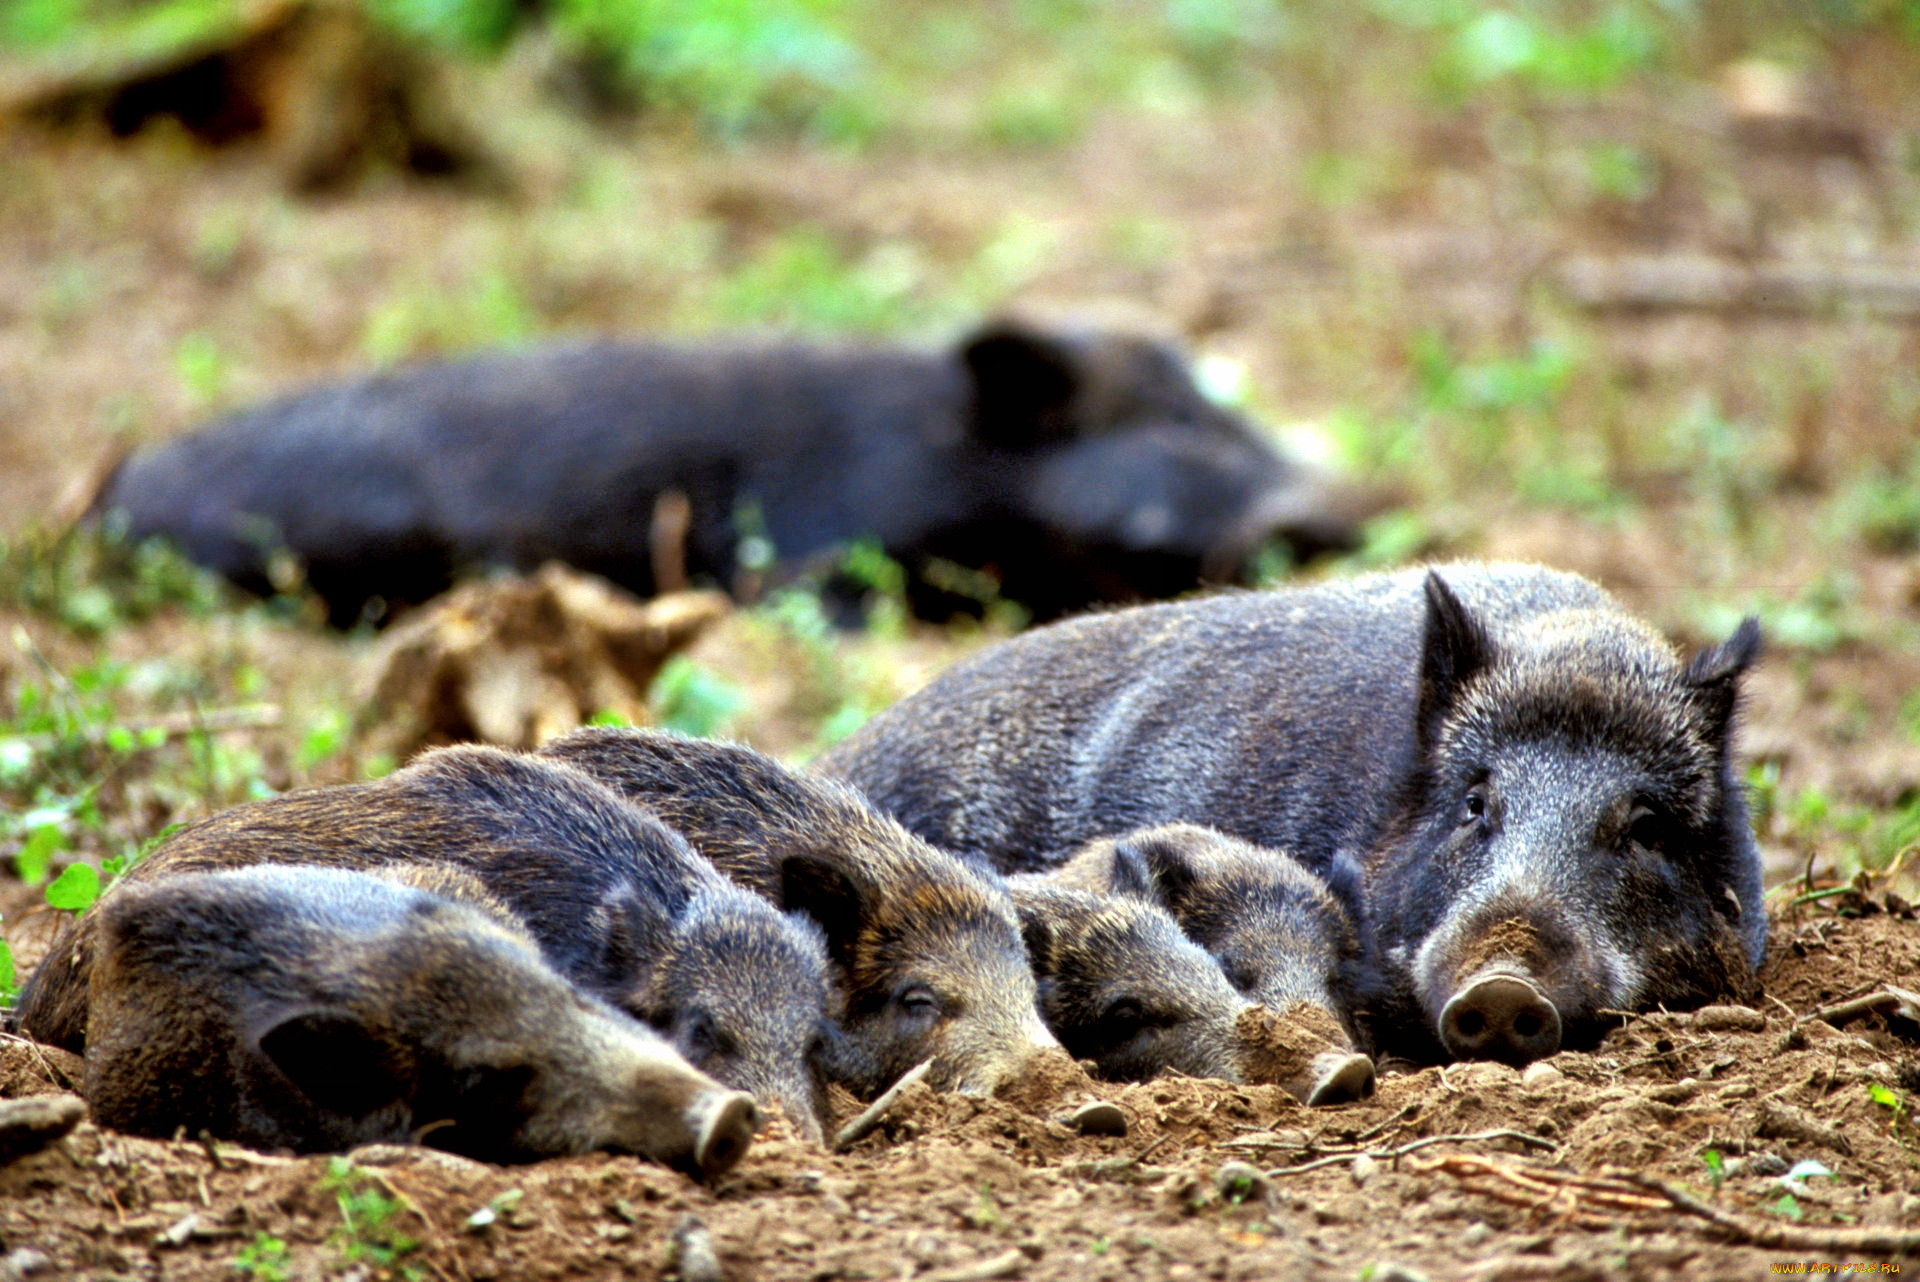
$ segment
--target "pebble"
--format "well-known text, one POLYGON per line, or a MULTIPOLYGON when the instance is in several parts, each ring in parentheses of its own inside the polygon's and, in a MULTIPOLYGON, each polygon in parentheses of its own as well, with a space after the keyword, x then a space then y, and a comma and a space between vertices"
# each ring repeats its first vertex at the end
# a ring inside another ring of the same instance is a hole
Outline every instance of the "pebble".
POLYGON ((49 1257, 32 1249, 21 1247, 9 1252, 0 1262, 0 1278, 9 1279, 30 1277, 47 1271, 52 1263, 49 1257))
POLYGON ((1749 1007, 1733 1005, 1715 1005, 1704 1007, 1694 1012, 1691 1022, 1695 1030, 1707 1032, 1763 1032, 1766 1025, 1765 1015, 1749 1007))
POLYGON ((1378 1168, 1378 1161, 1366 1153, 1355 1155, 1349 1166, 1350 1177, 1356 1186, 1364 1186, 1374 1175, 1378 1168))
POLYGON ((1427 1275, 1406 1266, 1390 1263, 1381 1265, 1372 1272, 1372 1282, 1428 1282, 1427 1275))
POLYGON ((1238 1204, 1264 1198, 1271 1183, 1260 1169, 1246 1162, 1237 1160, 1224 1163, 1215 1174, 1215 1185, 1220 1195, 1229 1202, 1238 1204))
POLYGON ((1127 1134, 1128 1128, 1126 1117, 1119 1107, 1109 1102, 1095 1100, 1082 1105, 1073 1111, 1068 1120, 1068 1125, 1082 1135, 1109 1136, 1123 1136, 1127 1134))
POLYGON ((677 1275, 682 1282, 724 1282, 724 1273, 710 1232, 698 1216, 689 1213, 682 1216, 671 1235, 672 1252, 677 1275))
POLYGON ((1459 1235, 1458 1241, 1464 1248, 1473 1249, 1480 1247, 1492 1236, 1492 1229, 1484 1222, 1477 1221, 1468 1225, 1459 1235))
POLYGON ((1549 1061, 1541 1060, 1531 1064, 1522 1072, 1522 1084, 1529 1089, 1540 1089, 1565 1080, 1565 1074, 1549 1061))

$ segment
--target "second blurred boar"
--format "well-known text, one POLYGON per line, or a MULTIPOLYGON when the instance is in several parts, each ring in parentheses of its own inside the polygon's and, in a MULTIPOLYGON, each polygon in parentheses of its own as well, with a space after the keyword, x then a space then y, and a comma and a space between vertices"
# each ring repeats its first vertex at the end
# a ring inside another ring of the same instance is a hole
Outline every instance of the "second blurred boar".
POLYGON ((835 559, 856 540, 871 540, 907 568, 916 609, 940 617, 993 590, 1047 618, 1097 601, 1162 597, 1236 576, 1268 538, 1286 538, 1296 556, 1350 543, 1374 505, 1282 455, 1239 416, 1207 401, 1177 353, 1159 342, 1105 332, 1059 333, 999 322, 946 350, 591 343, 433 364, 310 390, 241 413, 126 457, 95 502, 99 512, 120 511, 134 536, 167 535, 195 559, 256 590, 274 589, 283 547, 344 625, 373 603, 420 602, 468 567, 500 565, 526 570, 557 559, 644 595, 693 581, 749 591, 755 582, 835 559))

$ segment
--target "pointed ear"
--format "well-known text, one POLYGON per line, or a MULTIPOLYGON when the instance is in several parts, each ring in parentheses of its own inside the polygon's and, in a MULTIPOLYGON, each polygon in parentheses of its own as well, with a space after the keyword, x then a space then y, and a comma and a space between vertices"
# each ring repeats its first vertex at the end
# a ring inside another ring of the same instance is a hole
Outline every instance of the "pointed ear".
POLYGON ((663 905, 650 903, 624 883, 604 896, 589 918, 587 947, 593 949, 593 972, 603 992, 620 995, 616 1003, 638 1018, 651 1019, 652 1011, 641 1011, 652 985, 633 981, 651 979, 655 967, 647 964, 668 954, 676 923, 663 905))
POLYGON ((1160 906, 1178 918, 1192 899, 1201 874, 1180 843, 1147 833, 1115 839, 1113 893, 1129 894, 1160 906))
POLYGON ((829 957, 844 969, 849 967, 863 927, 874 906, 866 890, 857 883, 840 862, 815 854, 795 854, 782 859, 779 866, 780 907, 783 911, 804 913, 818 924, 824 936, 829 957))
POLYGON ((1453 707, 1461 688, 1470 678, 1492 664, 1497 652, 1485 629, 1435 571, 1429 571, 1424 582, 1426 613, 1423 635, 1416 728, 1422 751, 1432 748, 1442 722, 1453 707))
POLYGON ((1683 679, 1693 690, 1711 722, 1716 738, 1723 738, 1731 722, 1737 696, 1738 680, 1759 654, 1762 638, 1757 617, 1747 616, 1726 641, 1701 651, 1689 663, 1683 679))
POLYGON ((1042 913, 1026 914, 1022 913, 1021 931, 1031 968, 1037 977, 1044 977, 1052 974, 1055 966, 1053 929, 1042 913))
POLYGON ((383 1039, 348 1012, 309 1009, 286 1017, 269 1027, 257 1040, 261 1051, 297 1089, 323 1111, 359 1118, 391 1104, 410 1101, 414 1083, 413 1063, 403 1048, 383 1039))
POLYGON ((1009 322, 998 322, 981 329, 964 343, 960 352, 971 375, 974 391, 970 432, 980 442, 1006 449, 1025 449, 1066 431, 1069 404, 1081 384, 1081 373, 1071 350, 1061 341, 1009 322))

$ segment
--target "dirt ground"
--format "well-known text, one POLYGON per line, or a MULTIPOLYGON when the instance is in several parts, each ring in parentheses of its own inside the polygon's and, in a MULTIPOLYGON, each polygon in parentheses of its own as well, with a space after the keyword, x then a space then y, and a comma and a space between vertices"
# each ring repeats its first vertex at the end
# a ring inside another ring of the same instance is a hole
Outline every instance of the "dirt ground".
MULTIPOLYGON (((1807 878, 1830 889, 1920 796, 1920 540, 1864 536, 1846 498, 1876 468, 1914 480, 1920 320, 1844 298, 1811 306, 1610 306, 1566 283, 1596 255, 1867 270, 1920 292, 1920 44, 1840 34, 1808 53, 1820 128, 1796 137, 1746 127, 1714 75, 1746 46, 1736 19, 1679 71, 1585 103, 1492 96, 1449 114, 1430 111, 1390 57, 1323 68, 1319 87, 1085 112, 1080 132, 1053 146, 1007 146, 942 131, 951 93, 929 93, 928 123, 857 150, 764 138, 715 146, 674 127, 617 132, 556 119, 505 72, 486 88, 514 168, 508 196, 382 172, 320 196, 298 194, 258 146, 205 147, 163 124, 121 141, 97 127, 0 123, 0 538, 57 524, 117 451, 311 382, 443 352, 580 332, 689 335, 756 325, 934 341, 998 307, 1138 317, 1244 369, 1257 416, 1305 442, 1332 438, 1409 495, 1419 554, 1529 558, 1587 572, 1688 644, 1724 636, 1728 613, 1769 601, 1769 650, 1748 682, 1739 743, 1754 776, 1777 926, 1757 1012, 1628 1017, 1601 1047, 1519 1073, 1491 1063, 1384 1072, 1369 1101, 1308 1111, 1274 1088, 1171 1079, 1117 1087, 1054 1063, 994 1101, 910 1091, 879 1132, 837 1155, 770 1132, 712 1189, 634 1159, 597 1156, 502 1169, 417 1149, 357 1154, 351 1165, 102 1133, 89 1126, 0 1173, 0 1282, 17 1278, 407 1278, 1052 1279, 1748 1277, 1904 1263, 1873 1231, 1920 1226, 1920 1026, 1876 1014, 1835 1027, 1808 1016, 1890 984, 1920 990, 1920 927, 1886 891, 1916 896, 1914 874, 1795 906, 1807 878), (1121 1107, 1126 1136, 1082 1138, 1060 1119, 1090 1097, 1121 1107), (1541 393, 1524 381, 1542 344, 1566 354, 1573 372, 1541 393), (1626 144, 1640 168, 1606 188, 1586 168, 1626 144)), ((101 661, 193 677, 191 710, 271 699, 275 722, 220 738, 253 764, 239 782, 143 776, 154 752, 118 763, 97 794, 101 820, 60 857, 94 859, 247 793, 348 777, 363 761, 302 750, 313 727, 356 712, 375 642, 260 610, 164 611, 90 636, 10 599, 0 603, 0 682, 16 718, 23 690, 101 661)), ((898 697, 986 638, 921 628, 809 644, 740 614, 708 632, 691 653, 744 695, 728 733, 798 759, 839 705, 898 697)), ((0 875, 0 913, 21 970, 36 961, 56 914, 10 873, 0 875)), ((72 1088, 71 1062, 0 1041, 0 1096, 72 1088)), ((157 693, 126 717, 183 715, 157 693)))
MULTIPOLYGON (((794 1140, 777 1121, 739 1166, 709 1189, 636 1159, 598 1155, 506 1169, 421 1150, 366 1149, 344 1182, 324 1158, 295 1159, 81 1129, 52 1149, 0 1172, 0 1237, 19 1276, 231 1279, 240 1253, 266 1236, 286 1246, 269 1257, 284 1277, 428 1277, 444 1279, 700 1276, 697 1250, 704 1239, 728 1279, 1245 1279, 1293 1276, 1507 1280, 1680 1276, 1748 1279, 1781 1265, 1898 1267, 1903 1257, 1857 1236, 1920 1226, 1920 1132, 1909 1113, 1882 1105, 1920 1085, 1915 1023, 1872 1016, 1835 1027, 1807 1016, 1891 984, 1920 987, 1920 925, 1907 916, 1839 917, 1823 904, 1777 920, 1761 1008, 1630 1017, 1592 1053, 1564 1052, 1524 1073, 1491 1062, 1387 1072, 1367 1102, 1307 1110, 1277 1088, 1173 1078, 1126 1086, 1093 1082, 1067 1061, 1047 1064, 992 1101, 909 1089, 880 1130, 839 1155, 794 1140), (1123 1137, 1082 1137, 1062 1122, 1073 1107, 1094 1097, 1118 1104, 1129 1124, 1123 1137), (1675 1207, 1661 1188, 1678 1188, 1723 1222, 1675 1207), (391 1204, 383 1219, 351 1198, 370 1189, 391 1204), (401 1238, 416 1244, 385 1263, 369 1249, 401 1238), (1804 1161, 1832 1173, 1782 1181, 1804 1161)), ((68 1085, 51 1059, 17 1042, 4 1046, 7 1096, 68 1085)))

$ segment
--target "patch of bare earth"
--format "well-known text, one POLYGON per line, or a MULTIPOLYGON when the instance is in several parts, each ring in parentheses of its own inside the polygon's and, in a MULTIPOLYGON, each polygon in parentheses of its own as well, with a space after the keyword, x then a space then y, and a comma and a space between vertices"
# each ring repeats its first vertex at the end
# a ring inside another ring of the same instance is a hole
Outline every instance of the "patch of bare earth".
MULTIPOLYGON (((1383 1075, 1377 1094, 1360 1104, 1308 1110, 1280 1088, 1172 1078, 1128 1086, 1097 1082, 1066 1060, 1043 1060, 1000 1098, 976 1099, 909 1087, 878 1131, 838 1155, 795 1140, 776 1122, 740 1166, 709 1189, 636 1159, 596 1155, 504 1169, 424 1150, 390 1148, 361 1155, 368 1186, 396 1203, 392 1226, 421 1244, 400 1259, 424 1277, 472 1279, 674 1274, 681 1243, 711 1244, 728 1279, 1162 1279, 1348 1275, 1369 1263, 1394 1263, 1434 1278, 1755 1277, 1777 1262, 1883 1263, 1920 1217, 1920 1131, 1875 1098, 1874 1086, 1914 1085, 1916 1027, 1893 1014, 1830 1024, 1805 1017, 1890 984, 1920 988, 1920 923, 1880 914, 1857 920, 1811 912, 1777 923, 1761 1009, 1635 1016, 1590 1053, 1565 1052, 1525 1072, 1482 1062, 1383 1075), (1116 1104, 1129 1122, 1125 1136, 1083 1137, 1067 1118, 1095 1097, 1116 1104), (1834 1173, 1782 1185, 1782 1173, 1807 1160, 1834 1173), (1716 1189, 1703 1154, 1718 1152, 1724 1176, 1716 1189), (492 1204, 493 1223, 477 1228, 469 1217, 492 1204)), ((290 1278, 347 1270, 352 1241, 325 1160, 120 1136, 84 1124, 72 1136, 0 1173, 0 1239, 44 1257, 55 1276, 231 1279, 234 1259, 262 1233, 284 1241, 290 1278)), ((62 1063, 8 1042, 0 1086, 8 1096, 55 1089, 62 1063)), ((362 1258, 362 1276, 401 1275, 362 1258)))

